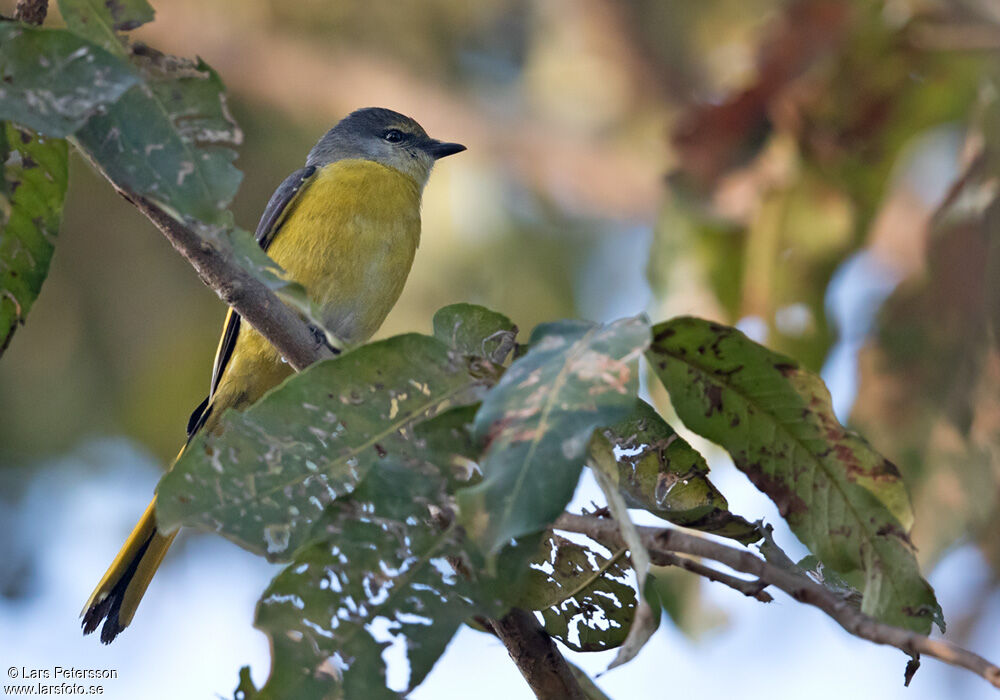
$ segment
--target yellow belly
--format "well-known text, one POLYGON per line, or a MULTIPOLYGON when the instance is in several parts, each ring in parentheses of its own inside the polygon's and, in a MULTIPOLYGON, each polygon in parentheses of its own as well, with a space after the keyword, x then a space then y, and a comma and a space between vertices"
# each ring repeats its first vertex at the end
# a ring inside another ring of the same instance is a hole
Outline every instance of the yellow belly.
MULTIPOLYGON (((320 306, 324 323, 331 332, 351 346, 365 341, 376 332, 399 297, 411 267, 420 234, 420 187, 410 178, 391 168, 365 160, 344 160, 327 166, 317 173, 302 193, 292 202, 268 253, 292 278, 304 285, 311 299, 320 306)), ((248 406, 291 373, 271 344, 244 322, 212 401, 213 424, 225 408, 248 406)))

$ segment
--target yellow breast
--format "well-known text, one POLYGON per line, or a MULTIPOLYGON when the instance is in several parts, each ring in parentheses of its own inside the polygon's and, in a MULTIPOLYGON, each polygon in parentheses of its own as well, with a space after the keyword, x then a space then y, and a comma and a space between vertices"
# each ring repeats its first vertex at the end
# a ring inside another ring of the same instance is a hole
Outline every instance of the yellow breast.
POLYGON ((311 298, 322 307, 325 325, 347 343, 363 342, 374 334, 398 298, 410 270, 420 234, 420 189, 414 181, 393 168, 365 160, 345 160, 324 167, 291 206, 283 224, 268 252, 296 281, 305 286, 311 298))
MULTIPOLYGON (((344 160, 323 167, 291 204, 267 253, 295 280, 304 285, 311 299, 321 307, 325 326, 339 338, 350 345, 364 342, 376 332, 403 290, 420 238, 420 187, 412 179, 392 168, 365 160, 344 160)), ((215 417, 225 408, 249 405, 292 372, 266 340, 244 322, 212 401, 215 417)))

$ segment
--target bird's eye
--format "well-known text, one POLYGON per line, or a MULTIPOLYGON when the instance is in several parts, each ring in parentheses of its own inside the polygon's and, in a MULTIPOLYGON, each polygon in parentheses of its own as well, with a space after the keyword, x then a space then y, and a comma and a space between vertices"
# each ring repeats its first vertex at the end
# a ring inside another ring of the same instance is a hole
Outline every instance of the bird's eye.
POLYGON ((396 129, 391 129, 386 131, 383 135, 383 139, 391 143, 396 143, 401 142, 404 138, 404 134, 400 131, 396 129))

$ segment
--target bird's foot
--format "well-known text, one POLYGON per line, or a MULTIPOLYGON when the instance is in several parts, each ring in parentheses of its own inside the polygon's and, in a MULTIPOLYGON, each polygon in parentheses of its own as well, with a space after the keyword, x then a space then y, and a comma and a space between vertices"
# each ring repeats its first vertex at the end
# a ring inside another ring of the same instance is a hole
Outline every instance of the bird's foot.
POLYGON ((309 324, 309 328, 315 339, 318 345, 325 345, 335 356, 343 353, 343 347, 339 340, 327 333, 326 330, 314 324, 309 324))

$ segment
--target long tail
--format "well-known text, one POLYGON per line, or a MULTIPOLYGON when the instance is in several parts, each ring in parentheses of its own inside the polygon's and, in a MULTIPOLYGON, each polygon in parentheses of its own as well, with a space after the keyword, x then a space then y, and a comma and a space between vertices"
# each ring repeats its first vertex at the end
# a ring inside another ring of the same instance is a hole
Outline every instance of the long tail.
POLYGON ((91 634, 104 621, 100 637, 103 644, 109 644, 131 622, 140 600, 178 531, 163 536, 157 532, 154 512, 156 499, 154 497, 106 573, 88 600, 82 613, 84 634, 91 634))

